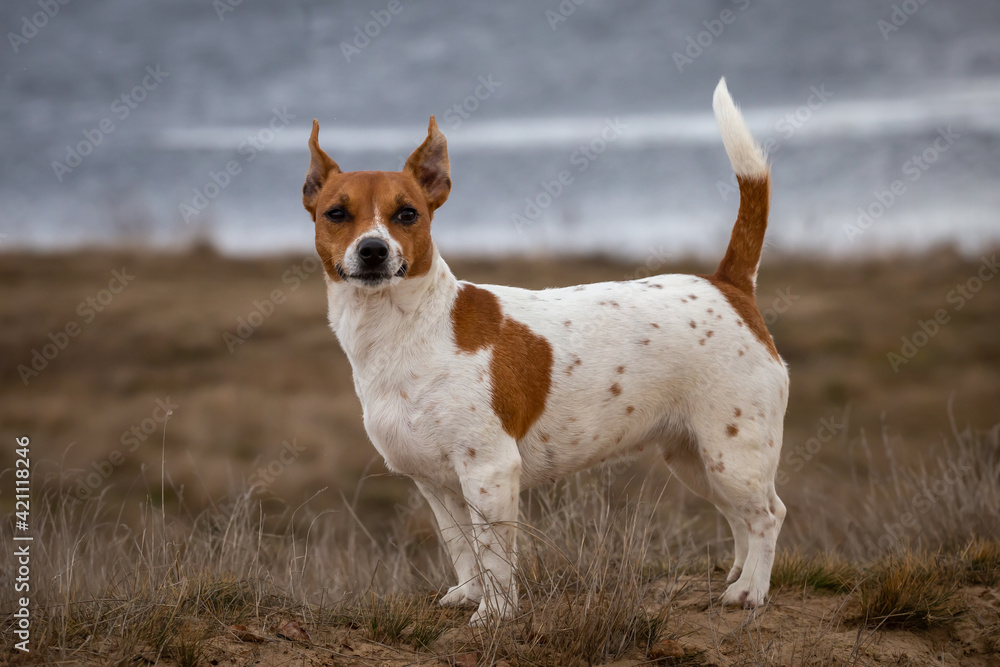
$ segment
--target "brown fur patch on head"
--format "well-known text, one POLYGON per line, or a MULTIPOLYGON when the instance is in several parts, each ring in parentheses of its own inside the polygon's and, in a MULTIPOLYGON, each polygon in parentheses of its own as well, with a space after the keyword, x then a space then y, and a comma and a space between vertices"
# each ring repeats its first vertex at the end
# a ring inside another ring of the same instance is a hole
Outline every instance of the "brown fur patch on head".
POLYGON ((544 411, 550 389, 553 360, 552 347, 546 339, 534 333, 524 324, 503 315, 498 298, 491 292, 470 284, 461 285, 451 312, 456 344, 460 352, 473 353, 481 349, 492 349, 490 368, 492 405, 506 433, 519 440, 524 437, 544 411))
POLYGON ((402 172, 344 172, 318 145, 318 124, 315 120, 310 142, 311 161, 303 189, 303 205, 313 218, 316 228, 315 245, 328 276, 335 281, 343 280, 337 267, 342 264, 347 250, 355 240, 368 233, 380 222, 402 249, 402 255, 407 267, 406 277, 414 277, 426 274, 430 268, 433 252, 430 229, 434 211, 446 201, 451 187, 446 141, 431 116, 427 140, 410 156, 402 172), (413 208, 417 213, 416 221, 404 222, 396 216, 405 208, 413 208), (347 217, 334 221, 327 214, 338 208, 346 211, 347 217))
POLYGON ((426 274, 430 268, 433 252, 433 246, 430 233, 432 214, 420 189, 411 175, 404 172, 350 172, 345 174, 335 174, 327 180, 317 198, 314 216, 316 231, 315 242, 317 251, 329 276, 335 281, 342 280, 336 267, 343 262, 348 248, 359 238, 374 232, 377 224, 383 225, 390 235, 401 247, 403 259, 408 266, 407 275, 413 277, 426 274), (417 219, 415 223, 404 224, 395 220, 397 213, 406 208, 417 210, 417 219), (336 209, 345 210, 348 216, 344 221, 333 221, 327 218, 327 213, 336 209))

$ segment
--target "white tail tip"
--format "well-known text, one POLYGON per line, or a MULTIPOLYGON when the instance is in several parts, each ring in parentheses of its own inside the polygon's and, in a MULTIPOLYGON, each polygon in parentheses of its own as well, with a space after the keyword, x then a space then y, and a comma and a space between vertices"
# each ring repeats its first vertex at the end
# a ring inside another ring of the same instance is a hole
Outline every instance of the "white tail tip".
POLYGON ((749 130, 739 109, 730 95, 723 77, 716 87, 713 98, 713 110, 719 127, 723 142, 733 168, 737 176, 766 177, 769 171, 765 154, 749 130))

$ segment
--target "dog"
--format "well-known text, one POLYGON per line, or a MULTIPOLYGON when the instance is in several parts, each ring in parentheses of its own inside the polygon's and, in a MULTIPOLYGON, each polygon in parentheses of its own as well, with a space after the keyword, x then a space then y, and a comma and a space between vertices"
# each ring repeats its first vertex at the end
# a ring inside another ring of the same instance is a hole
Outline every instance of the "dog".
POLYGON ((303 188, 303 204, 315 222, 315 247, 325 269, 330 325, 350 362, 367 433, 391 471, 411 477, 433 510, 441 539, 454 564, 458 582, 439 600, 443 606, 476 605, 472 625, 510 620, 517 612, 516 535, 520 491, 651 445, 658 446, 669 468, 691 491, 713 502, 731 525, 736 553, 721 603, 753 608, 766 602, 777 537, 786 511, 774 488, 789 386, 788 374, 755 303, 755 284, 769 212, 770 174, 765 155, 749 131, 722 78, 714 92, 713 106, 722 139, 738 181, 741 201, 726 253, 714 275, 663 275, 642 279, 536 291, 458 281, 438 252, 431 235, 432 217, 448 198, 452 185, 446 139, 431 116, 426 138, 398 172, 344 172, 319 146, 316 120, 309 140, 310 162, 303 188))

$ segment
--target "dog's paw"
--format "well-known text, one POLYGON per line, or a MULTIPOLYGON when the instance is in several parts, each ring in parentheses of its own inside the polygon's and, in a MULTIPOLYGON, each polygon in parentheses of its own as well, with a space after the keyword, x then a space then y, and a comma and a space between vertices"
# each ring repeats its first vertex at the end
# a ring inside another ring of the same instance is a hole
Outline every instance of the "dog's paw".
POLYGON ((725 606, 730 606, 744 608, 756 608, 762 606, 766 598, 766 591, 752 588, 749 590, 735 583, 728 587, 721 599, 721 604, 725 606))
POLYGON ((479 604, 482 598, 482 591, 479 582, 471 581, 464 584, 451 587, 445 595, 439 601, 441 606, 448 607, 453 607, 474 606, 479 604))

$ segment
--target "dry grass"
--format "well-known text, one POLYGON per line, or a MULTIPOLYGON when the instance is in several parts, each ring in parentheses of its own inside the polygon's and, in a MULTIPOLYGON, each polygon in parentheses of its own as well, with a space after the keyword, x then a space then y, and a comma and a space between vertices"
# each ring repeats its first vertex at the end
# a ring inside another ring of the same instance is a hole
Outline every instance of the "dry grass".
POLYGON ((860 604, 859 620, 876 627, 925 629, 954 620, 965 609, 959 599, 959 584, 951 568, 932 557, 911 552, 898 556, 890 556, 868 568, 859 586, 860 604))
POLYGON ((800 547, 791 550, 780 552, 776 557, 771 577, 771 585, 777 588, 787 587, 815 591, 825 591, 840 593, 851 590, 856 584, 859 578, 859 570, 840 555, 828 552, 807 556, 800 547))
POLYGON ((991 540, 975 537, 961 553, 958 560, 958 573, 962 583, 992 587, 996 587, 1000 582, 1000 541, 995 538, 991 540))
MULTIPOLYGON (((911 633, 913 655, 920 655, 933 630, 964 633, 976 604, 1000 613, 1000 599, 984 602, 966 590, 995 584, 1000 557, 996 514, 974 520, 993 529, 952 550, 955 529, 935 552, 915 550, 898 541, 871 560, 811 550, 808 543, 785 539, 773 573, 774 599, 761 613, 720 610, 711 601, 721 592, 730 549, 703 530, 710 525, 663 501, 664 489, 636 488, 627 504, 616 502, 611 468, 526 494, 526 523, 521 531, 521 614, 515 622, 476 632, 466 628, 469 610, 441 610, 434 601, 451 577, 443 554, 410 511, 376 534, 351 511, 323 514, 302 506, 270 515, 250 491, 194 515, 182 506, 167 511, 151 493, 136 524, 129 524, 99 498, 75 505, 56 495, 39 499, 35 533, 32 659, 38 662, 133 664, 142 661, 171 665, 201 665, 245 655, 294 650, 317 659, 369 659, 397 664, 474 652, 484 665, 503 660, 512 665, 593 665, 645 658, 660 641, 684 650, 663 664, 827 664, 860 664, 876 650, 875 636, 888 631, 911 633), (277 638, 277 629, 291 619, 310 629, 313 643, 291 644, 277 638), (263 638, 260 646, 237 641, 237 625, 263 638)), ((943 466, 964 471, 920 520, 934 525, 969 524, 968 508, 984 506, 977 480, 995 474, 995 433, 965 429, 954 434, 965 442, 943 450, 943 466)), ((861 492, 872 480, 860 478, 840 512, 867 517, 872 497, 861 492)), ((923 475, 904 469, 888 472, 903 497, 927 483, 923 475)), ((998 641, 1000 626, 995 618, 965 650, 972 657, 998 641)), ((1 604, 12 609, 10 575, 3 575, 1 604)), ((12 645, 13 617, 2 623, 4 643, 12 645)), ((10 545, 10 522, 4 523, 2 539, 10 545)), ((897 515, 885 514, 881 524, 891 523, 897 515)))

